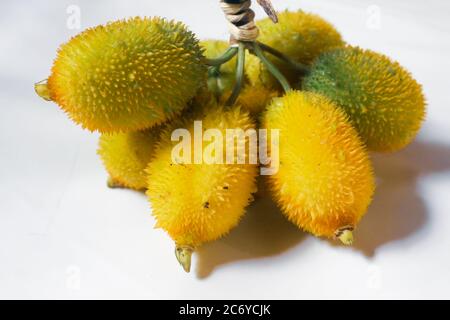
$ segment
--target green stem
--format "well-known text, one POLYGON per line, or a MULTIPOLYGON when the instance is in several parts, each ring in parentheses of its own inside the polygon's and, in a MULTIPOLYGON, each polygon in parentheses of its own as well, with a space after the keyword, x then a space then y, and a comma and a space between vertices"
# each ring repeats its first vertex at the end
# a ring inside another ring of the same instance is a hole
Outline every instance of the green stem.
POLYGON ((293 68, 297 70, 303 74, 305 74, 309 73, 310 69, 310 68, 298 62, 274 48, 259 42, 258 43, 262 50, 274 56, 288 64, 293 68))
POLYGON ((261 61, 265 66, 270 73, 279 81, 285 92, 292 90, 291 86, 286 78, 274 64, 265 56, 263 51, 258 43, 254 42, 252 46, 254 51, 254 52, 261 61))
POLYGON ((245 60, 245 56, 246 44, 242 42, 239 43, 238 52, 238 56, 236 72, 236 81, 234 86, 233 91, 230 97, 227 101, 226 105, 229 106, 233 106, 235 103, 241 91, 244 77, 245 60))
POLYGON ((221 74, 220 67, 221 66, 212 66, 214 67, 209 67, 208 74, 208 87, 212 92, 218 102, 221 94, 221 90, 219 88, 219 79, 221 74))
POLYGON ((223 55, 218 58, 214 59, 206 59, 205 63, 209 66, 214 66, 212 67, 218 66, 222 66, 220 65, 224 64, 234 58, 238 52, 238 48, 236 47, 231 47, 227 49, 227 50, 223 55))

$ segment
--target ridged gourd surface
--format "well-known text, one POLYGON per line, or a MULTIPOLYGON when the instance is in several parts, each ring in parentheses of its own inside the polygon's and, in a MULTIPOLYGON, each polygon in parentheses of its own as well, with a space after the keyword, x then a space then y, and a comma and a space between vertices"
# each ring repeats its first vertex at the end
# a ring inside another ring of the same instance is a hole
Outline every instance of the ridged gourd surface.
POLYGON ((202 51, 196 38, 183 24, 159 18, 135 18, 115 22, 89 29, 75 37, 61 47, 54 63, 48 85, 52 100, 58 103, 71 119, 91 131, 112 132, 144 129, 165 121, 181 111, 203 83, 206 76, 206 68, 204 64, 202 51))
MULTIPOLYGON (((262 126, 268 130, 276 129, 280 130, 279 151, 279 170, 277 174, 268 177, 273 196, 286 216, 299 227, 318 236, 333 237, 338 229, 347 226, 355 227, 368 208, 374 189, 374 179, 371 165, 367 153, 356 132, 343 112, 326 98, 317 94, 292 91, 282 98, 275 99, 269 107, 264 117, 262 126)), ((271 151, 271 157, 276 154, 271 151)))
MULTIPOLYGON (((249 164, 247 158, 244 164, 180 164, 172 159, 172 149, 179 142, 171 142, 172 131, 177 128, 185 128, 194 136, 194 120, 202 120, 203 130, 216 129, 226 138, 226 129, 240 128, 244 130, 255 128, 255 125, 249 114, 236 107, 229 109, 215 106, 186 119, 178 121, 163 133, 161 141, 154 160, 149 165, 147 169, 148 175, 148 189, 147 194, 150 200, 153 212, 157 222, 157 226, 166 230, 177 244, 195 247, 223 236, 236 226, 244 213, 246 207, 252 199, 252 194, 256 191, 255 181, 257 174, 257 165, 249 164)), ((217 155, 221 153, 208 152, 210 143, 204 142, 201 150, 207 154, 217 155)), ((235 143, 235 158, 240 149, 235 143)), ((246 159, 249 155, 247 147, 244 152, 246 159)), ((225 149, 226 142, 222 145, 225 149)))
POLYGON ((370 150, 385 152, 396 151, 404 147, 412 141, 418 132, 424 119, 426 104, 421 85, 416 82, 408 71, 398 64, 387 57, 369 50, 365 50, 355 47, 347 47, 323 54, 312 69, 311 73, 305 80, 304 89, 320 93, 328 97, 344 110, 347 114, 370 150))

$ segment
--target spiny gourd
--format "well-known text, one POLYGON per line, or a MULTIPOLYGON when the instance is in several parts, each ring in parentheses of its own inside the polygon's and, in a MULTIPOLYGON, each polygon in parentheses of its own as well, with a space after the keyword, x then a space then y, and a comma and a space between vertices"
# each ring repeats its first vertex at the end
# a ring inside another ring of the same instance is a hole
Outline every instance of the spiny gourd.
POLYGON ((134 132, 110 134, 102 134, 99 139, 99 144, 98 153, 109 175, 108 185, 111 187, 120 187, 129 188, 137 190, 144 190, 147 186, 147 176, 145 170, 153 155, 159 138, 160 126, 153 128, 134 132))
MULTIPOLYGON (((208 87, 211 92, 218 98, 232 90, 235 80, 236 61, 236 57, 226 63, 221 65, 219 70, 210 67, 210 71, 208 75, 208 87)), ((230 46, 229 42, 218 40, 206 40, 200 42, 201 47, 204 49, 204 53, 206 57, 210 59, 214 59, 220 57, 230 46)))
POLYGON ((246 86, 242 91, 239 96, 237 102, 243 109, 249 111, 253 115, 258 115, 265 110, 265 109, 271 101, 271 100, 279 95, 278 91, 268 89, 264 87, 256 87, 246 86))
POLYGON ((406 146, 413 140, 420 128, 425 116, 425 100, 421 85, 416 82, 408 71, 385 56, 369 50, 349 46, 323 54, 314 65, 309 75, 304 81, 304 89, 320 93, 328 97, 343 109, 347 114, 370 150, 383 152, 396 151, 406 146))
POLYGON ((55 101, 75 122, 92 131, 113 132, 145 129, 165 121, 181 111, 206 79, 206 69, 201 47, 193 34, 181 23, 158 18, 136 18, 118 21, 86 30, 62 46, 59 50, 47 83, 36 84, 36 90, 42 97, 55 101))
MULTIPOLYGON (((346 244, 351 244, 353 240, 352 232, 368 208, 374 191, 374 180, 372 168, 368 155, 356 131, 351 125, 344 113, 328 99, 318 94, 292 91, 283 97, 273 100, 263 117, 262 126, 267 129, 279 129, 279 169, 277 173, 268 177, 271 190, 275 199, 286 216, 299 227, 317 236, 336 237, 346 244)), ((274 150, 270 150, 271 157, 276 157, 274 150)))
MULTIPOLYGON (((278 14, 279 23, 275 24, 268 18, 258 21, 257 24, 260 30, 260 35, 258 41, 274 48, 300 63, 306 65, 310 65, 321 53, 344 45, 341 35, 331 24, 319 16, 314 14, 298 11, 293 12, 287 10, 278 14)), ((246 64, 246 73, 252 85, 257 86, 265 86, 271 88, 278 88, 278 83, 272 76, 257 57, 249 55, 246 64)), ((267 56, 282 72, 293 85, 297 85, 300 74, 289 66, 267 53, 267 56)))
MULTIPOLYGON (((236 107, 228 109, 217 106, 213 106, 187 119, 181 119, 163 132, 159 146, 147 169, 148 177, 148 187, 147 192, 158 227, 164 229, 176 243, 176 257, 185 270, 189 273, 192 252, 199 246, 207 242, 215 240, 226 234, 237 224, 244 213, 245 208, 252 199, 252 195, 256 190, 257 165, 248 163, 249 149, 245 150, 245 164, 234 164, 203 162, 199 164, 194 163, 194 151, 190 156, 186 155, 189 161, 182 161, 178 158, 172 159, 172 150, 177 143, 171 141, 171 134, 175 128, 186 128, 194 140, 194 120, 201 120, 203 130, 214 129, 226 137, 226 129, 240 128, 243 130, 254 129, 255 125, 249 114, 236 107)), ((214 153, 210 148, 214 144, 205 142, 199 149, 201 153, 224 160, 226 142, 223 141, 223 157, 220 156, 219 146, 214 153)), ((237 155, 236 151, 244 151, 236 144, 233 149, 235 161, 237 155)), ((191 147, 191 140, 186 144, 191 147)))

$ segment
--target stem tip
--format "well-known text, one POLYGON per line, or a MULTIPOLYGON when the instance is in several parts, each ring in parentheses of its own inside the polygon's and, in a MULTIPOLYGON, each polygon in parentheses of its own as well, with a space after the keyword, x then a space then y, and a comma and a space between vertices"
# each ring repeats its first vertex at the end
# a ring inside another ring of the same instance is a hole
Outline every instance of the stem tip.
POLYGON ((107 181, 107 186, 112 189, 116 189, 125 188, 125 186, 119 182, 110 177, 109 177, 107 181))
POLYGON ((47 80, 42 80, 44 81, 39 82, 34 85, 35 91, 41 98, 47 101, 52 101, 48 87, 47 82, 47 80))
POLYGON ((344 230, 338 237, 341 242, 345 245, 352 245, 354 240, 353 235, 353 234, 352 230, 344 230))
POLYGON ((192 247, 188 246, 179 246, 177 245, 175 250, 175 254, 178 261, 183 268, 187 273, 189 273, 191 268, 191 260, 192 254, 194 250, 192 247))

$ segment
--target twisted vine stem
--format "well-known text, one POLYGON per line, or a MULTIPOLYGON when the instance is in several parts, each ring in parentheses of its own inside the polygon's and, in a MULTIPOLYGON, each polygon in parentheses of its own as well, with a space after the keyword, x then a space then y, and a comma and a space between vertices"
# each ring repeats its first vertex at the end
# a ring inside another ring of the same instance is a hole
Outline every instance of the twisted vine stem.
MULTIPOLYGON (((309 68, 281 52, 267 45, 257 41, 258 31, 256 26, 253 21, 255 16, 251 8, 251 0, 221 0, 222 9, 229 22, 231 37, 230 41, 231 45, 220 57, 213 59, 206 59, 205 63, 210 67, 210 73, 216 75, 220 74, 220 67, 231 60, 237 55, 236 78, 235 84, 230 97, 227 101, 226 105, 231 106, 235 104, 242 89, 245 69, 245 60, 246 50, 258 57, 267 70, 275 77, 282 87, 285 92, 293 90, 289 82, 279 69, 266 56, 267 53, 277 58, 299 72, 304 75, 309 73, 309 68)), ((270 0, 257 0, 274 23, 278 23, 278 18, 270 0)))

